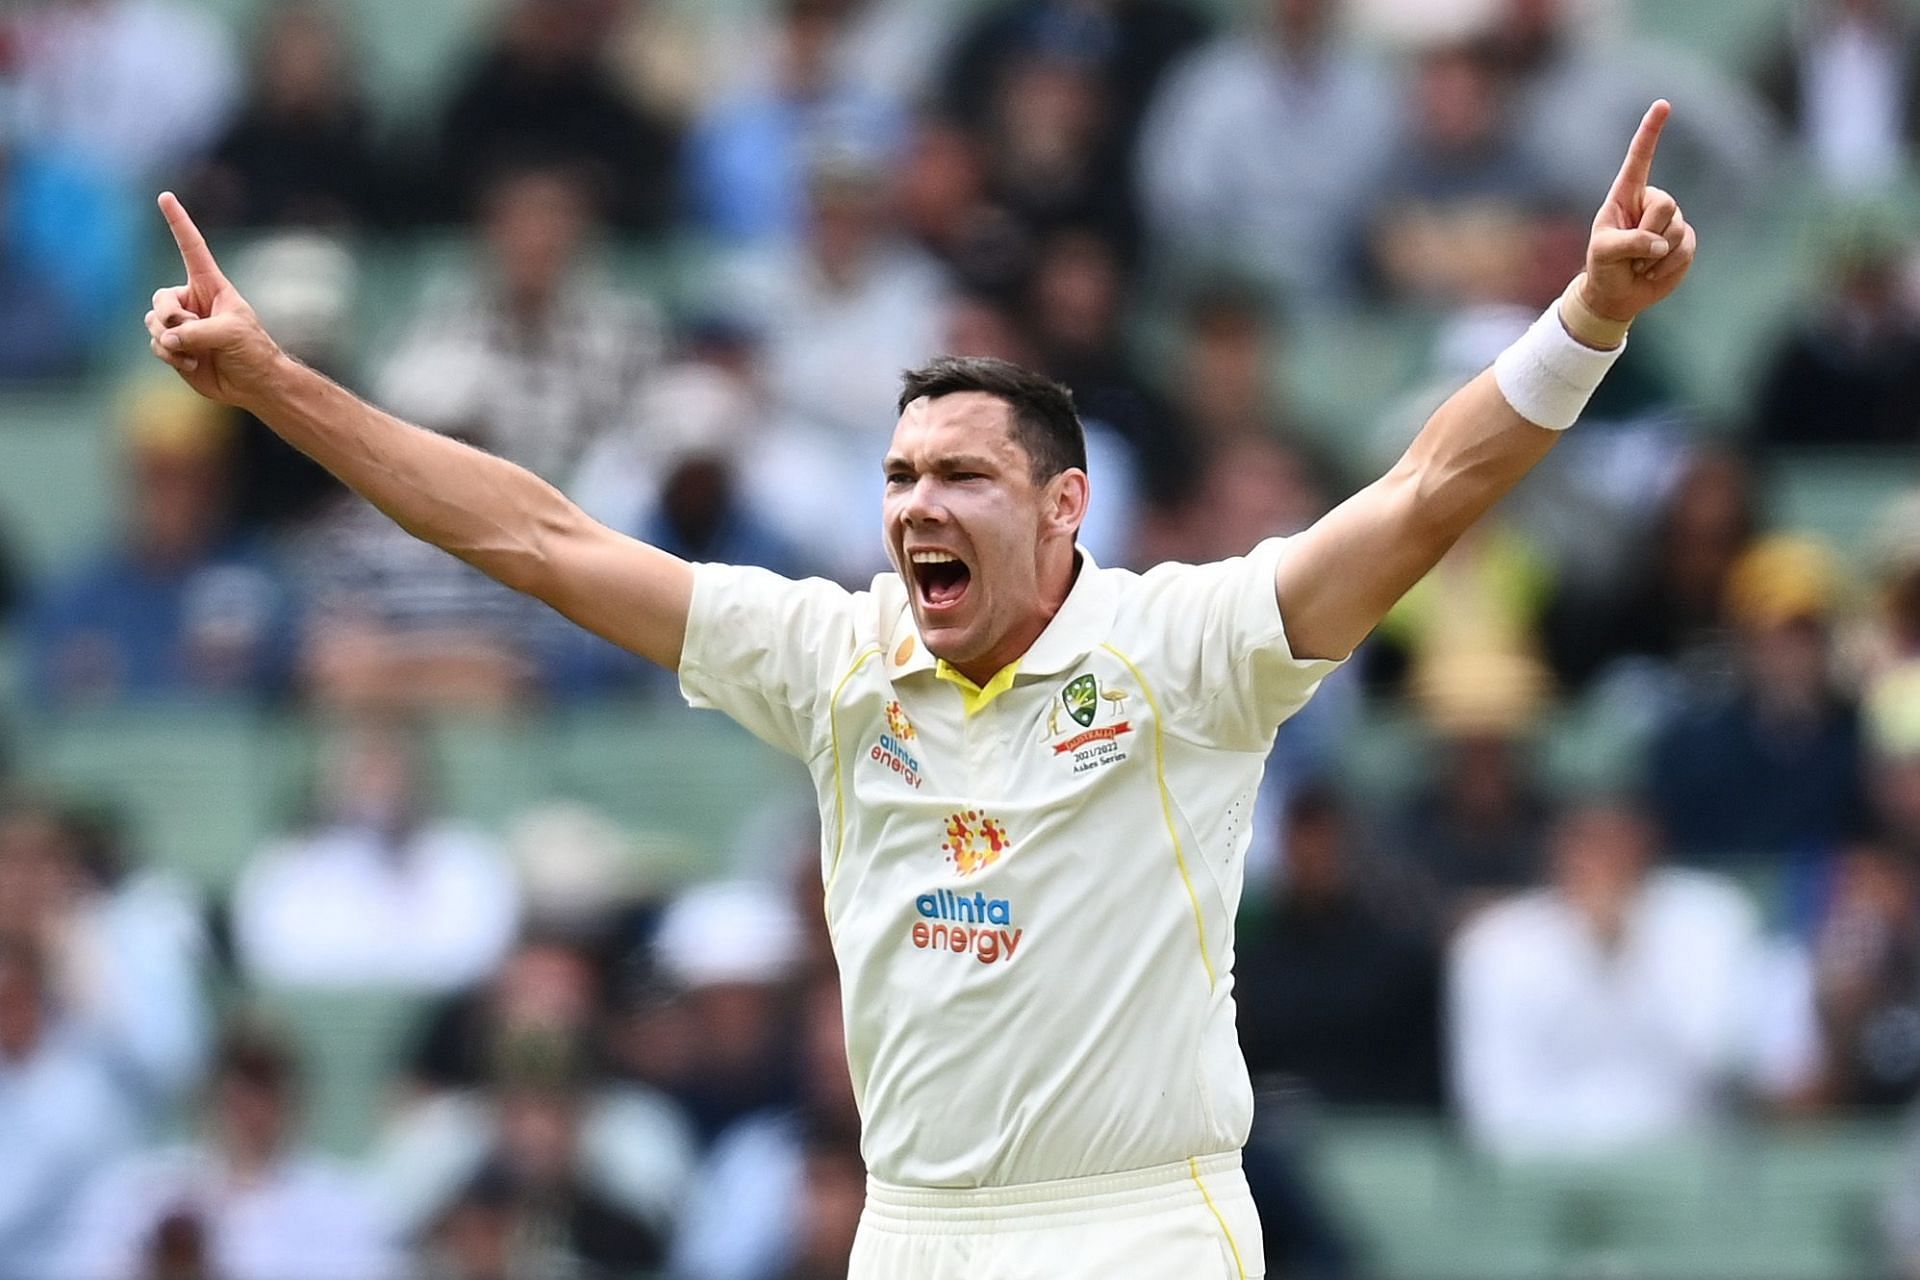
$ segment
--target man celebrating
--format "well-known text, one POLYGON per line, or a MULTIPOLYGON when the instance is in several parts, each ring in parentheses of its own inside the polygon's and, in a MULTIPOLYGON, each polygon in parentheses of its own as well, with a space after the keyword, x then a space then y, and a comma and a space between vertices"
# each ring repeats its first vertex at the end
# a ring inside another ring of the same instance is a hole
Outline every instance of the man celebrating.
POLYGON ((843 979, 848 1048, 871 1183, 851 1272, 859 1280, 1253 1279, 1262 1273, 1260 1228, 1238 1166, 1253 1099, 1233 1028, 1232 932, 1255 791, 1275 730, 1466 530, 1548 452, 1617 357, 1633 318, 1677 287, 1695 255, 1695 236, 1671 196, 1647 184, 1668 103, 1649 110, 1593 229, 1585 270, 1525 337, 1435 413, 1402 461, 1303 534, 1264 543, 1239 560, 1134 573, 1099 568, 1074 542, 1090 498, 1081 428, 1065 389, 1005 362, 946 358, 907 374, 885 470, 884 525, 894 572, 860 593, 726 565, 691 565, 594 523, 548 483, 505 461, 393 419, 283 355, 227 280, 177 200, 160 197, 187 266, 187 284, 159 291, 147 319, 154 352, 202 394, 245 407, 408 529, 613 641, 678 672, 688 701, 722 710, 809 766, 821 802, 826 913, 843 979))

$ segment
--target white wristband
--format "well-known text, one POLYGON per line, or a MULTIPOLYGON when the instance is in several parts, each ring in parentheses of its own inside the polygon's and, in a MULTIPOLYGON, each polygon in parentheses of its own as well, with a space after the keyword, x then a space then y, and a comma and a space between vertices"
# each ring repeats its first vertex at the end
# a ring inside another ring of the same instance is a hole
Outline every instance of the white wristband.
POLYGON ((1580 343, 1568 333, 1560 317, 1559 299, 1522 336, 1496 359, 1493 368, 1496 382, 1508 402, 1526 420, 1549 430, 1562 431, 1572 426, 1625 347, 1625 342, 1609 350, 1598 350, 1580 343))

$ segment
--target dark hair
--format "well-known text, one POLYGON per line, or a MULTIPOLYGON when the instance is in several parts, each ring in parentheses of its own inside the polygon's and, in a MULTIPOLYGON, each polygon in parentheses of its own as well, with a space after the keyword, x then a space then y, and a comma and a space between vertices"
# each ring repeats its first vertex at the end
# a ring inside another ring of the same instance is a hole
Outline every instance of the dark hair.
POLYGON ((915 400, 965 392, 981 392, 999 398, 1010 407, 1012 435, 1028 454, 1034 479, 1040 483, 1071 468, 1087 469, 1085 435, 1069 389, 1055 380, 999 358, 942 356, 916 369, 905 371, 898 409, 902 412, 915 400))
POLYGON ((301 1085, 301 1065, 280 1028, 257 1016, 241 1015, 224 1030, 215 1053, 214 1074, 216 1080, 236 1082, 280 1094, 290 1093, 301 1085))

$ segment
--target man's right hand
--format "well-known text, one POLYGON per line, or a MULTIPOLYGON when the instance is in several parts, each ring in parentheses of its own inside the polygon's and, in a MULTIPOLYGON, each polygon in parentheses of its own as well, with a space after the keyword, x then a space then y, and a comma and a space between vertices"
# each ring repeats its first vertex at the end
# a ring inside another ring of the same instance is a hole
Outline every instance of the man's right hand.
POLYGON ((248 404, 265 388, 282 353, 260 324, 254 311, 223 274, 200 233, 177 198, 169 191, 159 196, 159 206, 176 241, 186 269, 187 284, 157 290, 145 319, 153 354, 176 370, 193 389, 209 398, 236 405, 248 404))

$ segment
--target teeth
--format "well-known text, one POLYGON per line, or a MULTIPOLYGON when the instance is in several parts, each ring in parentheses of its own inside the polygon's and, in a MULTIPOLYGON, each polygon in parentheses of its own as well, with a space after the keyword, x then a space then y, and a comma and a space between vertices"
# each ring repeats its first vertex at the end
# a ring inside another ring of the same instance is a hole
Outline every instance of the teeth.
POLYGON ((910 553, 911 562, 917 564, 930 564, 953 563, 958 562, 958 557, 940 551, 917 551, 910 553))

